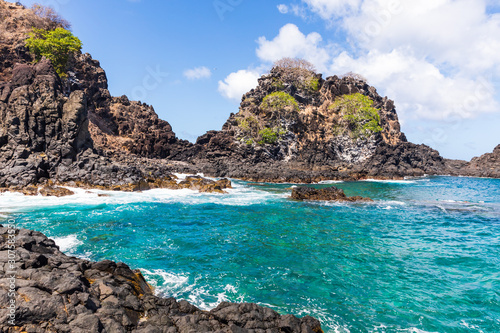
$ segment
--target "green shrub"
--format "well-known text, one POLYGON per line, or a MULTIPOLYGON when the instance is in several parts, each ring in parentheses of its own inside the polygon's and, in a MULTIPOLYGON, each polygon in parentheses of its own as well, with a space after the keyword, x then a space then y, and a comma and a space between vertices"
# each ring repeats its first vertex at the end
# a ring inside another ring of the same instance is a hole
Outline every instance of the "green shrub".
POLYGON ((367 96, 357 93, 338 97, 335 101, 328 109, 338 109, 351 132, 353 138, 357 138, 361 136, 368 137, 375 133, 381 132, 382 128, 380 125, 380 116, 378 112, 379 110, 373 107, 373 101, 367 96))
POLYGON ((238 126, 244 130, 246 131, 251 130, 258 127, 258 120, 251 116, 242 119, 238 119, 238 126))
POLYGON ((66 75, 65 71, 70 55, 80 51, 82 47, 82 42, 69 31, 60 27, 53 30, 46 30, 33 28, 33 31, 28 35, 30 36, 26 41, 26 45, 34 55, 36 61, 40 61, 44 56, 51 61, 56 71, 61 77, 65 77, 66 75))
POLYGON ((318 78, 317 78, 313 76, 306 81, 306 89, 311 90, 309 91, 318 92, 320 87, 318 78))
POLYGON ((271 111, 280 111, 285 109, 289 107, 293 108, 295 111, 299 111, 299 107, 297 102, 294 97, 284 92, 275 92, 268 95, 264 98, 260 108, 271 111))
POLYGON ((259 132, 259 136, 261 137, 261 141, 260 139, 259 144, 272 144, 276 143, 278 139, 278 135, 274 129, 269 128, 265 128, 260 131, 259 132))
POLYGON ((265 128, 263 129, 258 132, 260 139, 257 143, 261 145, 266 144, 272 144, 276 143, 279 139, 279 137, 284 135, 287 133, 285 129, 280 127, 270 128, 265 128))

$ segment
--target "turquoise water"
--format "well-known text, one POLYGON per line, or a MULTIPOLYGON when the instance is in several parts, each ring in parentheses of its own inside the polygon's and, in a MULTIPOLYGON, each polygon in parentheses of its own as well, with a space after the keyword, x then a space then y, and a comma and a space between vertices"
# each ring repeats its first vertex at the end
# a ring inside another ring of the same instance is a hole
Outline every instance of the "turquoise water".
POLYGON ((108 259, 125 262, 133 268, 140 268, 159 294, 188 300, 203 309, 214 307, 221 301, 254 302, 271 307, 279 312, 314 316, 321 320, 325 332, 500 332, 500 180, 446 177, 432 177, 395 182, 370 181, 335 183, 348 194, 372 197, 376 203, 344 204, 293 201, 288 198, 291 185, 235 183, 235 188, 225 195, 201 194, 190 191, 155 190, 142 193, 110 193, 111 197, 98 197, 99 191, 87 192, 79 189, 76 196, 58 199, 5 194, 0 196, 0 212, 14 216, 19 226, 38 230, 54 238, 66 253, 94 260, 108 259))

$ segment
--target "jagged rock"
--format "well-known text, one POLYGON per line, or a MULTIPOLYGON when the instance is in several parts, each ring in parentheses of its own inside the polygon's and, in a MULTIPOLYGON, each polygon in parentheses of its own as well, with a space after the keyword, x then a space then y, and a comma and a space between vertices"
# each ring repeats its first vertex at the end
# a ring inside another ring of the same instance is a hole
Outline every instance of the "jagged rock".
MULTIPOLYGON (((271 309, 252 304, 240 304, 222 303, 216 308, 210 311, 202 311, 185 301, 178 301, 173 298, 160 298, 155 296, 139 270, 131 270, 126 264, 109 261, 92 262, 67 256, 60 252, 54 241, 35 231, 23 229, 16 231, 16 250, 20 258, 15 269, 16 331, 37 332, 174 332, 182 333, 197 332, 293 332, 301 333, 322 332, 320 322, 312 317, 297 318, 290 315, 280 315, 271 309)), ((5 272, 11 271, 8 261, 8 228, 0 226, 0 269, 5 272)), ((3 306, 0 310, 0 332, 13 332, 13 327, 8 324, 8 308, 3 306)), ((10 282, 7 276, 0 278, 0 299, 7 302, 9 298, 10 282)))
MULTIPOLYGON (((500 178, 500 145, 497 145, 494 149, 492 153, 487 153, 483 155, 478 157, 474 157, 470 162, 466 163, 462 163, 457 166, 454 170, 450 172, 451 174, 469 176, 481 177, 500 178)), ((457 161, 449 161, 448 159, 447 164, 451 168, 452 163, 457 161)))
POLYGON ((331 201, 358 202, 370 202, 374 200, 358 196, 351 197, 347 197, 342 189, 340 189, 334 186, 320 189, 315 188, 307 186, 300 186, 292 189, 291 198, 297 200, 331 201))
POLYGON ((39 193, 43 196, 51 196, 60 197, 72 195, 76 194, 72 191, 66 188, 54 186, 43 186, 39 191, 39 193))
POLYGON ((427 174, 438 174, 444 170, 444 162, 437 152, 428 147, 415 145, 407 142, 405 136, 401 131, 393 101, 378 95, 375 88, 368 86, 365 82, 347 77, 341 79, 335 76, 323 80, 321 75, 311 74, 318 82, 318 90, 314 91, 291 80, 278 69, 274 68, 271 73, 259 79, 259 85, 243 96, 239 113, 231 115, 221 131, 210 131, 199 138, 193 147, 189 147, 172 158, 191 161, 198 166, 203 173, 213 176, 241 178, 256 181, 282 182, 287 181, 310 182, 327 179, 347 179, 354 180, 370 177, 397 178, 427 174), (360 137, 354 137, 347 131, 339 133, 335 130, 340 116, 330 107, 337 97, 354 93, 358 93, 368 96, 379 111, 382 132, 360 137), (262 104, 266 97, 278 91, 286 92, 297 101, 298 109, 284 109, 280 111, 266 111, 262 104), (261 128, 280 128, 281 132, 275 143, 259 143, 249 136, 255 135, 261 128))

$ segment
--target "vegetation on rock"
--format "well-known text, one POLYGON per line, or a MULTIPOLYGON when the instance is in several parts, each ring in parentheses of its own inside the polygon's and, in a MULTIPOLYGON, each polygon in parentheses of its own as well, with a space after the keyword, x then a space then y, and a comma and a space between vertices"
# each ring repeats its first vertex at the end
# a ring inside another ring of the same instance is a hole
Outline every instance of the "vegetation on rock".
POLYGON ((262 103, 261 108, 267 111, 282 111, 288 108, 299 112, 299 107, 297 102, 294 97, 293 97, 287 93, 279 91, 280 92, 275 92, 268 95, 264 98, 262 103))
POLYGON ((266 144, 273 144, 277 142, 280 136, 285 134, 286 132, 284 129, 276 127, 277 128, 269 128, 267 127, 259 131, 260 142, 257 142, 261 145, 266 144))
POLYGON ((59 27, 52 30, 48 30, 33 28, 33 30, 26 41, 26 45, 34 56, 36 61, 40 61, 44 57, 50 60, 59 76, 64 77, 66 76, 66 67, 70 56, 75 53, 80 51, 83 43, 68 30, 59 27))
MULTIPOLYGON (((319 91, 320 85, 319 80, 316 76, 314 65, 304 59, 296 58, 284 58, 274 63, 273 71, 278 72, 283 81, 293 85, 299 89, 315 92, 319 91)), ((278 89, 282 89, 285 87, 282 81, 278 81, 273 83, 278 89)))
POLYGON ((47 22, 50 22, 50 25, 46 28, 49 30, 53 30, 59 27, 69 30, 71 28, 71 24, 66 20, 64 19, 51 8, 37 3, 32 5, 31 9, 34 13, 34 14, 43 19, 47 22))
POLYGON ((346 73, 340 77, 343 78, 351 78, 366 83, 368 82, 366 78, 360 74, 356 73, 355 73, 351 71, 351 72, 346 73))
POLYGON ((382 128, 380 125, 380 116, 377 109, 373 107, 373 101, 369 97, 359 93, 354 94, 339 96, 332 105, 330 105, 329 109, 338 111, 342 117, 342 121, 346 126, 342 128, 342 124, 339 124, 341 129, 350 129, 351 138, 368 137, 375 133, 381 132, 382 128))

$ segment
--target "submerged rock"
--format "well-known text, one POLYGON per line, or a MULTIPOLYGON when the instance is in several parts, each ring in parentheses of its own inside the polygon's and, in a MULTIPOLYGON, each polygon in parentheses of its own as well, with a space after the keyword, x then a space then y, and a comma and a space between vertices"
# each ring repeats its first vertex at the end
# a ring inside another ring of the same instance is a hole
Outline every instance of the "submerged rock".
POLYGON ((335 201, 358 202, 372 202, 373 200, 369 198, 360 197, 360 196, 347 197, 342 189, 340 189, 334 186, 321 189, 317 189, 309 186, 301 186, 292 189, 292 193, 291 198, 297 200, 304 200, 327 201, 335 201))
MULTIPOLYGON (((183 300, 179 301, 173 298, 159 298, 154 295, 152 287, 147 283, 139 270, 131 270, 126 264, 109 261, 92 262, 67 256, 61 252, 54 242, 41 233, 24 229, 16 230, 16 249, 18 261, 14 269, 10 267, 8 256, 8 237, 10 229, 0 226, 0 267, 3 272, 15 271, 15 299, 16 303, 15 328, 8 323, 8 309, 4 305, 0 310, 0 332, 7 332, 119 332, 175 332, 179 333, 202 332, 292 332, 302 333, 322 332, 320 322, 312 317, 299 318, 289 315, 280 315, 271 309, 252 304, 240 304, 222 303, 216 308, 210 311, 203 311, 183 300)), ((10 299, 10 280, 5 277, 0 280, 0 298, 6 302, 10 299)))

